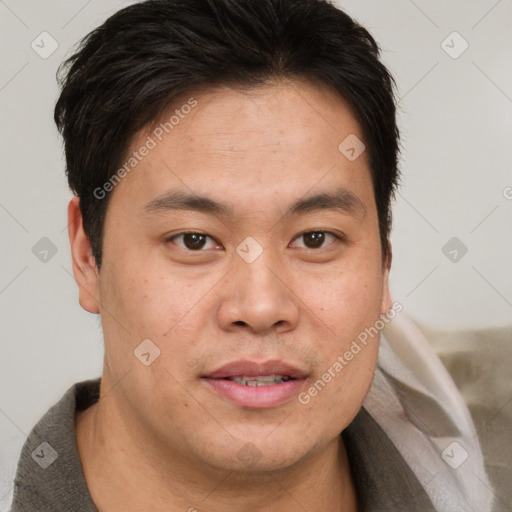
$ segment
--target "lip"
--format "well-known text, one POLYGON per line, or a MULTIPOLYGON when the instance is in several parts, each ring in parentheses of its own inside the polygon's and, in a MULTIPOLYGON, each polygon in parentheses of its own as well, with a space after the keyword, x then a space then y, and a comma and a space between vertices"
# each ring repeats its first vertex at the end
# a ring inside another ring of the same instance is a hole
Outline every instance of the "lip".
POLYGON ((258 376, 275 374, 288 376, 295 379, 303 379, 307 376, 306 372, 290 364, 280 360, 272 360, 264 362, 258 362, 247 360, 241 360, 226 364, 210 373, 204 377, 214 379, 222 379, 227 377, 244 376, 248 376, 253 377, 258 376))
POLYGON ((241 407, 256 409, 275 408, 285 403, 298 394, 303 386, 307 376, 306 372, 283 361, 273 361, 264 362, 244 361, 237 361, 229 363, 201 378, 213 392, 220 395, 241 407), (249 386, 225 379, 229 377, 244 376, 252 377, 272 374, 288 376, 294 379, 282 383, 262 386, 249 386))

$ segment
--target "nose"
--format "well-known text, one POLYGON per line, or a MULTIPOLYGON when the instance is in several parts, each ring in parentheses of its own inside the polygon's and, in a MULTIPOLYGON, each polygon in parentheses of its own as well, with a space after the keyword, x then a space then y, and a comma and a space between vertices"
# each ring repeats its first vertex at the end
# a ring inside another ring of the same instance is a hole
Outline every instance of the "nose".
POLYGON ((295 328, 299 319, 299 306, 300 300, 293 290, 293 281, 290 276, 271 256, 268 251, 264 251, 262 255, 255 261, 248 263, 240 258, 235 262, 232 270, 225 278, 226 283, 222 288, 223 292, 220 306, 217 313, 219 325, 225 330, 232 331, 244 328, 260 334, 269 334, 273 331, 284 332, 295 328))

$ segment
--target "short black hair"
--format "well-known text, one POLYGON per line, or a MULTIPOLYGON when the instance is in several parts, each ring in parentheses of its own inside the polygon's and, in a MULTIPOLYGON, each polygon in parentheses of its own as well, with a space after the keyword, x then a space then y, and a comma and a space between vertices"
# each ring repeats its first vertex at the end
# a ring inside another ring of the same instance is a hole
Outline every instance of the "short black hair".
POLYGON ((100 198, 93 192, 113 178, 136 132, 156 121, 176 98, 190 91, 221 85, 244 88, 255 88, 280 79, 300 79, 334 88, 352 107, 361 126, 368 151, 379 223, 382 252, 386 256, 391 225, 391 204, 398 181, 399 132, 396 123, 395 86, 393 78, 380 59, 380 48, 367 30, 327 0, 149 0, 123 8, 82 39, 76 52, 60 65, 57 75, 61 90, 54 112, 54 119, 64 140, 68 183, 75 195, 79 196, 84 229, 89 238, 97 265, 101 266, 103 229, 110 193, 100 198))

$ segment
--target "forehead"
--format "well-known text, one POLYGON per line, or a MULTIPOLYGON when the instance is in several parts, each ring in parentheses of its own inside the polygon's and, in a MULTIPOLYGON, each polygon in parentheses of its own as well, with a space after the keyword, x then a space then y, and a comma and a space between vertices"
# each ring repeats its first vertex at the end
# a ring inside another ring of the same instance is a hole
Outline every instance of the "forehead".
MULTIPOLYGON (((205 149, 229 150, 233 149, 246 150, 261 148, 278 149, 291 144, 304 144, 314 140, 317 144, 320 136, 327 144, 333 143, 332 149, 338 149, 337 142, 340 136, 355 134, 362 140, 363 134, 352 108, 340 94, 324 85, 315 84, 305 81, 296 81, 286 80, 266 84, 256 88, 231 88, 224 85, 179 96, 154 125, 161 126, 171 120, 176 124, 164 134, 180 138, 184 142, 206 142, 205 149), (192 97, 198 105, 192 109, 186 108, 192 97), (187 110, 185 115, 172 115, 187 110)), ((152 127, 145 130, 148 134, 152 127)), ((139 135, 145 135, 143 130, 139 135)))
POLYGON ((366 150, 352 162, 340 150, 340 144, 349 137, 356 137, 361 143, 364 139, 362 131, 350 106, 340 95, 328 88, 304 82, 288 82, 269 84, 256 89, 242 90, 223 87, 183 95, 168 108, 157 122, 141 131, 134 137, 126 154, 126 159, 150 142, 152 148, 115 190, 129 187, 145 202, 159 196, 168 189, 179 188, 193 194, 245 199, 255 193, 265 195, 261 200, 283 201, 284 194, 303 195, 313 189, 337 189, 341 186, 354 192, 363 202, 370 199, 367 188, 371 188, 371 178, 366 150))

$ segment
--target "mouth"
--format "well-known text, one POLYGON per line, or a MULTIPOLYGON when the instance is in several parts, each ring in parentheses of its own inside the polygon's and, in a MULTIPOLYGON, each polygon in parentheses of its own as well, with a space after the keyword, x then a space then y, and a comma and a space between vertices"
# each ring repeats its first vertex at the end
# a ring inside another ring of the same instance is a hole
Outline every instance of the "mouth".
POLYGON ((237 361, 228 364, 202 377, 203 380, 215 394, 219 395, 240 407, 257 409, 278 407, 295 396, 303 386, 307 377, 307 373, 297 367, 281 361, 269 361, 260 363, 252 361, 237 361))
POLYGON ((224 380, 229 380, 247 386, 266 386, 280 384, 287 381, 296 379, 286 375, 282 375, 270 374, 272 375, 260 376, 236 376, 224 378, 224 380))

